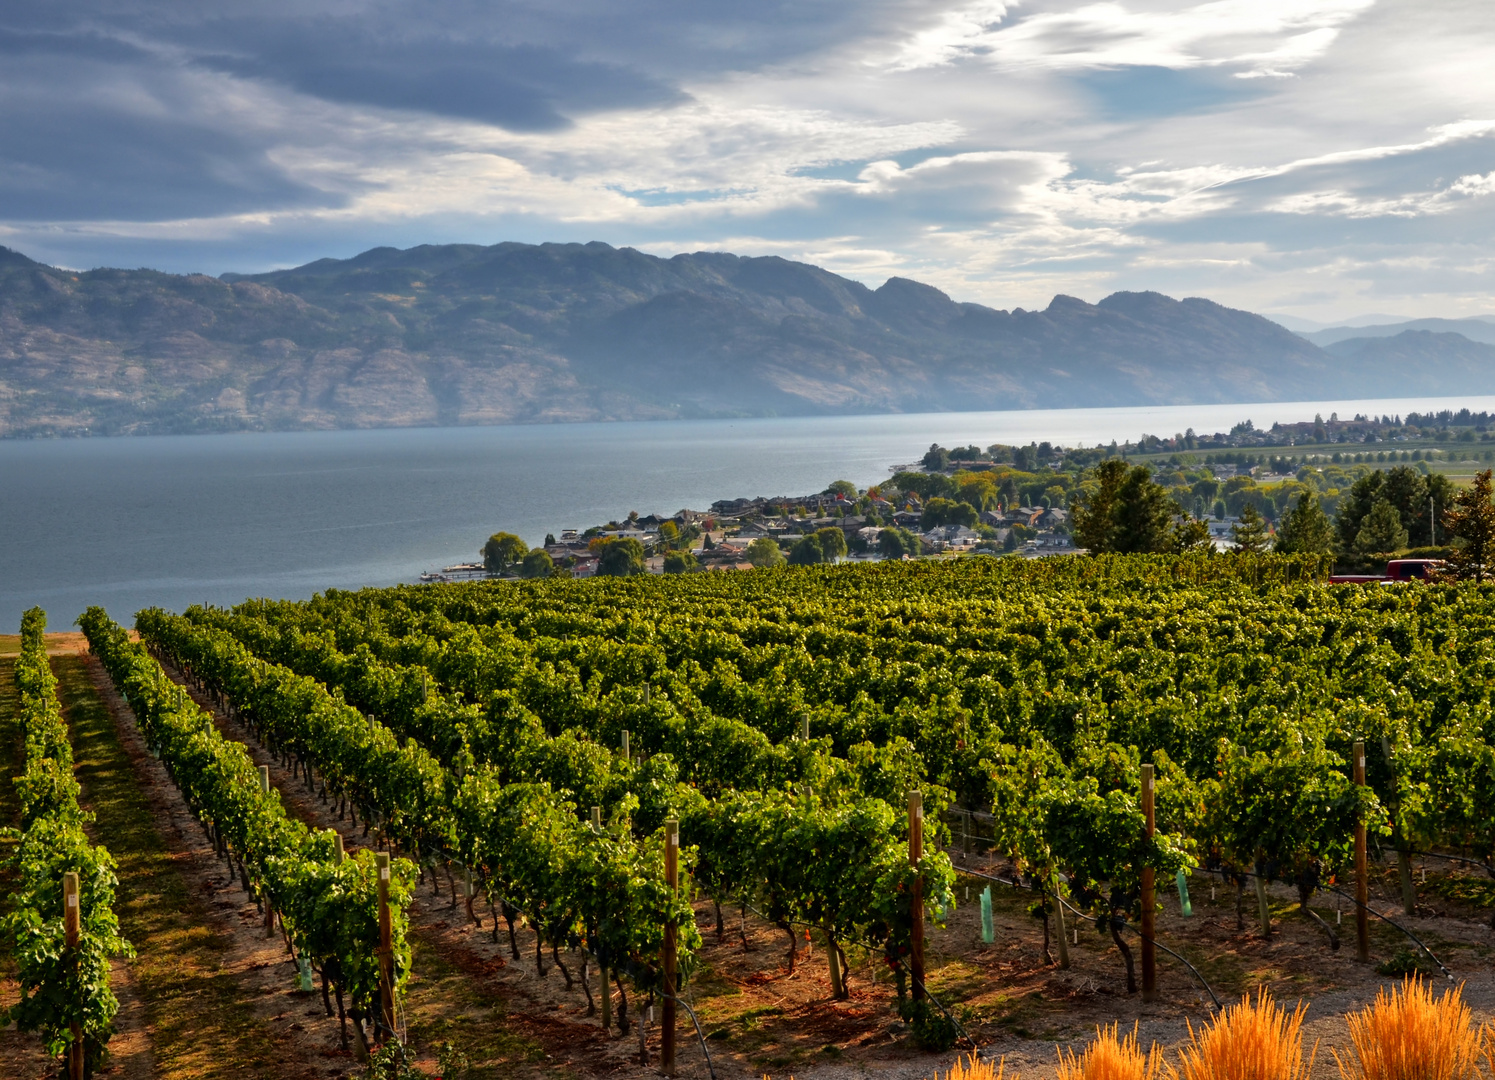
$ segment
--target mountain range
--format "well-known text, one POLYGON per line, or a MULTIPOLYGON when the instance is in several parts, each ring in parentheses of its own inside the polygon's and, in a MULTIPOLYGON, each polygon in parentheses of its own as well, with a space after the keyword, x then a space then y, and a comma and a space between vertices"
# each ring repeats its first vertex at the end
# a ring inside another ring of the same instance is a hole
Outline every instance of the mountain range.
POLYGON ((1388 337, 1365 335, 1318 344, 1260 316, 1197 298, 1177 300, 1152 292, 1118 292, 1094 304, 1061 294, 1042 311, 1004 310, 954 300, 931 286, 896 276, 875 290, 811 265, 775 258, 699 252, 663 258, 597 243, 387 247, 264 274, 176 275, 149 270, 63 270, 0 247, 0 435, 115 434, 1168 404, 1495 392, 1495 346, 1454 333, 1417 328, 1388 337))

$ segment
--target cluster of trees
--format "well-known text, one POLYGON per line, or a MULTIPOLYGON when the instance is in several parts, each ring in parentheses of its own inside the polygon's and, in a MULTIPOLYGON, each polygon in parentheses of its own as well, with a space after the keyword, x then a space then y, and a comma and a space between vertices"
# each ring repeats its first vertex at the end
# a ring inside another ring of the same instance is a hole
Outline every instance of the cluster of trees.
POLYGON ((1212 546, 1205 522, 1184 514, 1165 488, 1154 480, 1147 466, 1130 466, 1121 459, 1111 458, 1097 466, 1092 479, 1072 503, 1072 531, 1077 543, 1095 553, 1178 553, 1212 546))
POLYGON ((555 569, 553 561, 548 553, 542 548, 531 549, 519 536, 506 532, 492 534, 480 552, 486 570, 492 574, 501 575, 513 570, 525 578, 539 578, 551 576, 555 569))
POLYGON ((800 538, 791 548, 787 561, 792 565, 810 565, 833 562, 847 554, 848 547, 843 529, 832 526, 817 530, 800 538))
MULTIPOLYGON (((1276 551, 1287 554, 1338 554, 1383 555, 1440 541, 1458 543, 1449 562, 1455 575, 1483 580, 1495 555, 1495 506, 1491 500, 1491 470, 1479 474, 1470 488, 1458 491, 1442 474, 1424 476, 1412 468, 1399 466, 1391 470, 1368 473, 1358 478, 1340 500, 1337 514, 1331 521, 1313 488, 1302 488, 1294 505, 1282 517, 1275 538, 1269 534, 1266 520, 1251 501, 1242 504, 1239 523, 1231 529, 1236 549, 1246 552, 1276 551)), ((1077 543, 1096 553, 1179 553, 1213 546, 1204 521, 1188 515, 1146 466, 1130 466, 1117 458, 1102 462, 1074 498, 1072 528, 1077 543)))

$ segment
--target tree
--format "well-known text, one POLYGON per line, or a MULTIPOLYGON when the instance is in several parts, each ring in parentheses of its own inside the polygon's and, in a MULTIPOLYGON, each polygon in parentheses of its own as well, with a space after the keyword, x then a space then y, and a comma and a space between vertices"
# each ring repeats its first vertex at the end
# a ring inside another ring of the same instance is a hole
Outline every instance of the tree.
POLYGON ((1232 526, 1231 532, 1232 540, 1237 551, 1248 553, 1258 553, 1266 550, 1267 538, 1265 523, 1253 503, 1248 502, 1242 507, 1239 524, 1232 526))
POLYGON ((480 551, 484 561, 485 569, 492 574, 503 574, 515 563, 525 557, 529 550, 528 545, 517 535, 506 532, 500 532, 492 535, 480 551))
POLYGON ((1170 551, 1174 544, 1172 520, 1176 507, 1163 487, 1153 481, 1146 466, 1135 466, 1118 490, 1113 515, 1116 527, 1114 544, 1116 551, 1127 553, 1156 553, 1170 551))
POLYGON ((680 537, 680 532, 679 528, 673 520, 667 520, 662 522, 659 529, 660 536, 667 546, 673 548, 678 544, 680 537))
POLYGON ((1492 503, 1492 470, 1486 470, 1476 475, 1470 487, 1454 495, 1451 508, 1442 513, 1443 524, 1450 534, 1463 540, 1463 545, 1455 549, 1449 560, 1449 572, 1453 577, 1483 581, 1491 574, 1492 562, 1495 558, 1495 507, 1492 503))
POLYGON ((1204 520, 1197 518, 1186 518, 1173 530, 1173 551, 1180 554, 1191 552, 1213 552, 1214 546, 1208 525, 1204 520))
POLYGON ((543 546, 547 548, 556 544, 555 534, 547 533, 544 542, 543 546))
POLYGON ((921 527, 926 530, 948 524, 962 525, 968 528, 974 526, 979 519, 979 512, 970 504, 936 496, 928 501, 921 516, 921 527))
POLYGON ((628 576, 645 572, 645 558, 643 546, 636 538, 624 537, 609 540, 602 546, 597 573, 606 576, 628 576))
POLYGON ((553 560, 543 548, 535 548, 526 554, 519 567, 519 575, 524 578, 531 579, 549 577, 554 568, 553 560))
POLYGON ((1384 498, 1378 498, 1364 519, 1355 539, 1355 550, 1363 554, 1376 554, 1393 552, 1406 547, 1408 542, 1408 533, 1402 522, 1400 515, 1390 501, 1384 498))
POLYGON ((824 553, 820 539, 817 534, 808 534, 797 541, 791 550, 788 561, 791 565, 814 565, 824 561, 824 553))
POLYGON ((758 568, 776 566, 784 562, 784 557, 778 545, 772 538, 766 536, 753 539, 746 548, 746 557, 748 562, 758 568))
POLYGON ((880 530, 877 537, 877 552, 887 559, 901 559, 904 554, 915 556, 921 553, 918 539, 906 530, 888 527, 880 530))
POLYGON ((1296 505, 1283 518, 1274 546, 1275 551, 1291 554, 1316 554, 1333 552, 1334 532, 1332 524, 1321 508, 1317 495, 1310 491, 1304 491, 1299 495, 1296 505))
POLYGON ((1077 492, 1072 499, 1071 506, 1074 536, 1078 544, 1095 553, 1114 552, 1116 529, 1114 512, 1119 491, 1127 475, 1128 467, 1123 460, 1116 458, 1103 461, 1095 470, 1095 483, 1090 489, 1077 492))
POLYGON ((1341 498, 1335 518, 1336 537, 1339 549, 1346 552, 1356 550, 1358 535, 1365 518, 1370 512, 1378 496, 1386 474, 1380 470, 1368 473, 1356 480, 1341 498))
POLYGON ((823 560, 827 562, 833 562, 847 554, 848 548, 844 531, 837 527, 832 526, 818 530, 814 535, 819 538, 823 560))
POLYGON ((833 495, 839 495, 848 500, 855 500, 858 494, 858 490, 852 482, 845 480, 835 480, 827 488, 824 494, 833 495))
POLYGON ((932 444, 921 460, 922 467, 932 472, 942 472, 948 468, 950 461, 949 452, 937 444, 932 444))
POLYGON ((688 551, 671 551, 665 555, 663 562, 663 572, 668 573, 683 573, 696 568, 697 562, 693 554, 688 551))

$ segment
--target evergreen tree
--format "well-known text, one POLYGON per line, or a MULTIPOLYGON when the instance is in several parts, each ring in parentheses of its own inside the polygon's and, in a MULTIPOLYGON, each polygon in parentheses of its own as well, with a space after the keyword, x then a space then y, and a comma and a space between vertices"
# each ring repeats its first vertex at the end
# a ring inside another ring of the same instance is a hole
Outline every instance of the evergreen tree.
POLYGON ((1408 533, 1397 510, 1390 501, 1384 498, 1378 498, 1364 519, 1355 540, 1355 550, 1363 554, 1376 554, 1389 553, 1407 547, 1408 533))
POLYGON ((1127 553, 1157 553, 1171 551, 1174 545, 1172 520, 1178 509, 1163 487, 1152 480, 1150 472, 1145 466, 1135 466, 1130 472, 1118 492, 1114 514, 1116 529, 1115 551, 1127 553))
POLYGON ((1103 462, 1095 469, 1095 484, 1091 489, 1077 493, 1071 504, 1073 534, 1077 543, 1094 554, 1115 551, 1116 529, 1114 514, 1118 493, 1127 476, 1128 468, 1125 462, 1117 457, 1103 462))
POLYGON ((1486 470, 1476 475, 1471 486, 1455 495, 1450 508, 1440 515, 1444 526, 1450 534, 1463 540, 1463 544, 1455 549, 1449 561, 1449 571, 1452 576, 1463 579, 1481 581, 1495 573, 1495 527, 1495 507, 1492 503, 1492 470, 1486 470))
POLYGON ((1173 532, 1172 548, 1176 553, 1201 552, 1213 552, 1214 546, 1208 526, 1205 520, 1196 517, 1184 519, 1173 532))
POLYGON ((1362 525, 1378 497, 1385 478, 1385 473, 1378 470, 1366 474, 1355 481, 1341 498, 1335 519, 1338 546, 1341 551, 1352 551, 1357 549, 1357 538, 1362 525))
POLYGON ((1240 516, 1240 521, 1231 528, 1232 541, 1239 552, 1258 553, 1265 551, 1267 546, 1267 536, 1265 523, 1253 503, 1248 502, 1243 506, 1240 516))
POLYGON ((1291 554, 1319 554, 1332 552, 1334 547, 1334 530, 1329 518, 1324 514, 1316 494, 1310 491, 1305 491, 1300 494, 1296 504, 1283 518, 1274 546, 1275 551, 1291 554))

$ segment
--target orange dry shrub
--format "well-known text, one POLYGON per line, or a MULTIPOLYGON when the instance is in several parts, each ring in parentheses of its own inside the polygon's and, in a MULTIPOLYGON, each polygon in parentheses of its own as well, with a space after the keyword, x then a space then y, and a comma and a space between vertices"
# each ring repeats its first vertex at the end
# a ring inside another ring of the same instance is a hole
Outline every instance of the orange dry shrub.
POLYGON ((1126 1037, 1119 1037, 1119 1026, 1115 1023, 1108 1028, 1098 1028, 1096 1037, 1081 1055, 1060 1051, 1057 1080, 1156 1080, 1162 1064, 1160 1049, 1154 1044, 1146 1055, 1141 1052, 1136 1028, 1126 1037))
POLYGON ((1196 1032, 1189 1024, 1191 1046, 1180 1050, 1180 1067, 1167 1069, 1171 1080, 1307 1080, 1313 1064, 1303 1060, 1301 1027, 1306 1006, 1301 1003, 1291 1015, 1260 989, 1254 1003, 1247 994, 1239 1004, 1226 1008, 1208 1025, 1196 1032))
POLYGON ((1473 1080, 1477 1075, 1477 1064, 1484 1041, 1483 1033, 1474 1027, 1470 1008, 1462 1001, 1462 985, 1435 1000, 1425 981, 1410 977, 1388 995, 1384 987, 1379 990, 1374 1004, 1347 1017, 1356 1060, 1352 1067, 1334 1053, 1341 1076, 1347 1080, 1473 1080))
MULTIPOLYGON (((943 1080, 1004 1080, 1004 1059, 995 1062, 981 1060, 974 1054, 964 1060, 958 1058, 943 1080)), ((937 1070, 933 1080, 941 1080, 937 1070)), ((1015 1073, 1009 1080, 1019 1080, 1015 1073)))

